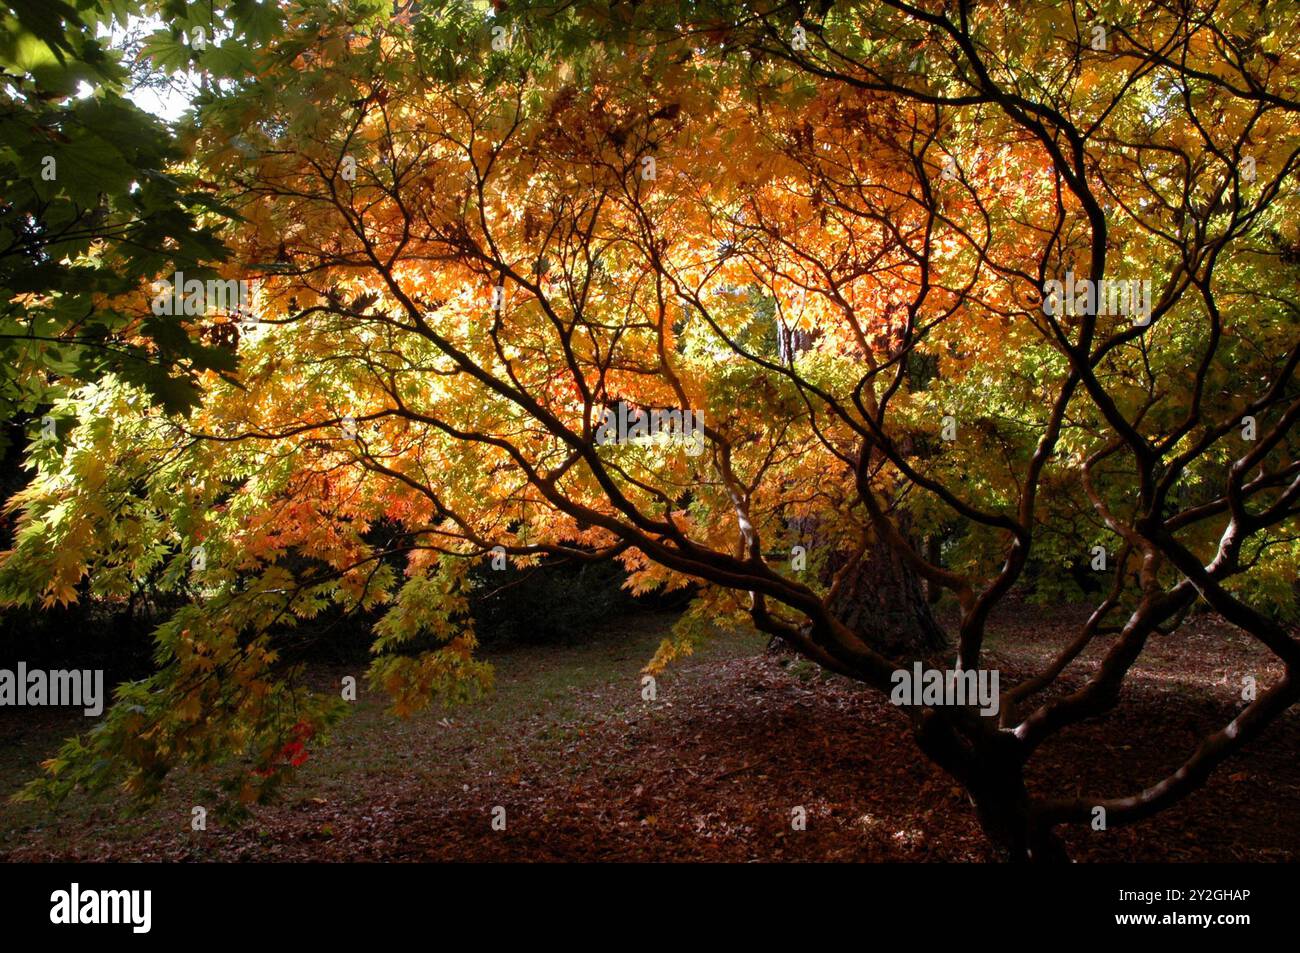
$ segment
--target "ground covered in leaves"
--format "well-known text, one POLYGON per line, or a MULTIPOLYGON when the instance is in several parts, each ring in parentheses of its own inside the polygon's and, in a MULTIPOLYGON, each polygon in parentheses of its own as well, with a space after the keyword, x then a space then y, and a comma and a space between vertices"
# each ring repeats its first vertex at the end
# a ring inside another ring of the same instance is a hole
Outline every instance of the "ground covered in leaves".
MULTIPOLYGON (((0 860, 450 860, 979 861, 993 859, 964 794, 914 749, 904 716, 880 696, 795 659, 767 652, 754 634, 725 633, 661 677, 654 702, 643 701, 639 671, 673 620, 662 613, 618 619, 582 646, 520 648, 495 654, 497 692, 479 704, 398 721, 385 713, 382 698, 362 697, 355 713, 311 759, 279 804, 263 808, 243 827, 190 831, 193 782, 179 777, 164 802, 140 818, 124 819, 113 802, 73 803, 58 807, 0 803, 0 860), (505 807, 506 830, 492 830, 491 811, 505 807), (807 830, 791 830, 796 806, 807 812, 807 830)), ((1199 737, 1239 711, 1242 678, 1253 674, 1264 687, 1282 671, 1242 633, 1206 618, 1151 644, 1125 688, 1118 711, 1047 743, 1033 762, 1032 785, 1051 794, 1125 794, 1156 781, 1190 753, 1199 737)), ((1188 800, 1145 824, 1102 832, 1064 830, 1072 855, 1081 861, 1300 859, 1300 718, 1294 710, 1188 800)), ((1017 606, 995 619, 988 665, 1009 675, 1038 666, 1076 630, 1081 614, 1017 606)), ((0 720, 0 796, 16 790, 67 733, 85 725, 65 712, 7 710, 0 720)), ((1067 671, 1064 689, 1079 686, 1110 641, 1101 640, 1067 671)), ((351 669, 322 669, 313 674, 321 685, 334 684, 351 669)))

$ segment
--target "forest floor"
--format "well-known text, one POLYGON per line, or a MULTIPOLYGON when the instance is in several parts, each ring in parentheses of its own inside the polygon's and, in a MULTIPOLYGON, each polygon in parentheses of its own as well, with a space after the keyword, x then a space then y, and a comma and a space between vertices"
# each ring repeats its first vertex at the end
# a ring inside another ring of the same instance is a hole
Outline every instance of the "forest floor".
MULTIPOLYGON (((349 717, 313 755, 276 805, 257 808, 254 820, 238 828, 189 829, 195 779, 171 781, 164 801, 142 816, 125 819, 113 801, 45 807, 6 800, 83 720, 65 710, 5 710, 0 727, 0 861, 87 860, 413 861, 442 860, 982 861, 992 859, 966 796, 914 748, 903 714, 878 695, 802 661, 766 652, 764 640, 752 634, 723 633, 659 678, 655 702, 642 701, 640 671, 673 619, 649 613, 614 620, 581 646, 514 648, 490 654, 498 688, 488 699, 460 709, 435 709, 403 721, 386 714, 384 700, 364 692, 349 717), (492 829, 492 808, 505 807, 506 830, 492 829), (791 829, 794 808, 806 811, 806 830, 791 829)), ((1043 746, 1033 761, 1032 788, 1056 795, 1129 793, 1158 780, 1189 754, 1203 734, 1225 724, 1239 708, 1242 678, 1252 674, 1265 687, 1282 671, 1241 632, 1204 618, 1149 644, 1110 717, 1076 727, 1043 746)), ((1139 825, 1105 831, 1077 828, 1061 832, 1079 861, 1295 861, 1300 853, 1300 713, 1292 711, 1183 803, 1139 825)), ((1080 613, 1018 606, 994 619, 988 649, 1004 680, 1036 667, 1069 639, 1080 613)), ((1078 687, 1111 641, 1105 637, 1068 670, 1063 688, 1078 687)), ((312 674, 323 687, 356 670, 323 667, 312 674)))

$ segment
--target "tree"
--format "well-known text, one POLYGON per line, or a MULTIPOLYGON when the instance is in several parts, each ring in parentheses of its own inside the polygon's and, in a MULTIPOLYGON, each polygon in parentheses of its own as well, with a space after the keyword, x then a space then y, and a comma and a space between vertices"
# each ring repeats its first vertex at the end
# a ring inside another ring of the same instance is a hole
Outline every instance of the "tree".
POLYGON ((76 7, 55 1, 7 3, 0 24, 0 66, 5 78, 0 126, 0 280, 0 419, 39 413, 66 390, 65 382, 94 380, 108 372, 139 385, 170 411, 183 411, 197 402, 200 373, 234 368, 230 352, 187 332, 180 317, 125 305, 144 282, 186 270, 194 277, 211 277, 227 253, 214 232, 226 212, 178 164, 183 155, 171 130, 124 98, 129 72, 99 34, 146 12, 147 4, 81 3, 76 7))
POLYGON ((66 405, 84 421, 63 446, 34 448, 17 544, 0 571, 0 594, 12 601, 73 599, 78 584, 111 599, 150 577, 195 599, 158 631, 160 673, 124 690, 102 730, 65 750, 33 793, 125 783, 147 797, 172 764, 254 753, 253 775, 234 763, 226 784, 244 802, 266 794, 284 773, 284 725, 325 726, 338 706, 290 693, 275 651, 274 629, 338 603, 348 609, 381 607, 371 677, 406 712, 437 695, 465 698, 489 684, 466 614, 466 566, 474 560, 622 559, 634 588, 704 586, 652 671, 718 623, 745 621, 829 669, 890 693, 913 658, 959 673, 980 671, 988 615, 1029 572, 1064 587, 1060 564, 1104 553, 1110 584, 1072 644, 1040 674, 1002 689, 998 708, 907 702, 919 748, 967 788, 989 838, 1014 859, 1062 859, 1055 828, 1064 823, 1131 823, 1180 799, 1296 700, 1296 519, 1300 497, 1295 162, 1297 50, 1286 22, 1158 4, 1101 10, 1102 43, 1082 8, 1062 3, 1042 10, 890 2, 809 12, 791 5, 696 5, 618 15, 599 5, 406 8, 330 22, 319 8, 253 57, 257 80, 215 95, 199 127, 198 160, 243 221, 236 243, 258 281, 259 330, 240 339, 238 380, 211 379, 192 421, 144 410, 126 381, 85 386, 66 405), (1124 678, 1155 632, 1174 633, 1197 603, 1262 641, 1288 668, 1169 776, 1123 796, 1030 794, 1024 768, 1045 739, 1118 705, 1124 678), (920 582, 949 593, 959 610, 954 659, 944 657, 920 582), (1049 692, 1085 648, 1109 639, 1103 663, 1078 692, 1049 692), (901 617, 860 612, 873 587, 901 617))

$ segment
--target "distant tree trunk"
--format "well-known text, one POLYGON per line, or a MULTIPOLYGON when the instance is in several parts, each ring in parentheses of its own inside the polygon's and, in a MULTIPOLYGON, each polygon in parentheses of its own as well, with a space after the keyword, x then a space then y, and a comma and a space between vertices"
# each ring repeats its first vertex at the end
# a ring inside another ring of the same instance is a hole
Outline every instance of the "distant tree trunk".
MULTIPOLYGON (((931 534, 926 539, 926 551, 925 555, 926 561, 936 566, 940 565, 941 549, 940 537, 936 534, 931 534)), ((936 604, 943 595, 943 588, 931 580, 927 585, 927 600, 931 606, 936 604)))
POLYGON ((830 610, 844 624, 875 649, 888 657, 908 660, 928 657, 947 648, 948 641, 942 629, 935 620, 920 579, 889 545, 874 541, 842 582, 829 605, 830 610))

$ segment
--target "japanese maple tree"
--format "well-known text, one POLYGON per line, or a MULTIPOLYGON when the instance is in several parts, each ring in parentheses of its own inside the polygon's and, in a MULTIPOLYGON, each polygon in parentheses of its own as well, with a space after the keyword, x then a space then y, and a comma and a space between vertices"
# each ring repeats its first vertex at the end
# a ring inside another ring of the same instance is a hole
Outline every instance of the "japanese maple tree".
POLYGON ((700 586, 651 672, 721 625, 750 624, 825 667, 888 693, 903 666, 980 670, 989 615, 1032 572, 1041 588, 1071 584, 1061 565, 1107 555, 1107 584, 1078 636, 1039 674, 1003 685, 996 715, 969 705, 908 704, 918 747, 968 790, 986 834, 1011 858, 1060 859, 1059 824, 1136 821, 1182 798, 1296 700, 1296 518, 1300 510, 1296 171, 1300 68, 1295 23, 1247 5, 886 3, 876 4, 681 4, 629 12, 597 5, 427 5, 295 8, 284 36, 252 52, 255 78, 216 92, 197 111, 193 160, 240 216, 233 240, 257 285, 257 319, 238 324, 238 375, 208 379, 201 406, 187 418, 150 408, 130 383, 114 379, 79 389, 65 404, 82 422, 64 442, 33 445, 18 539, 0 571, 0 592, 10 601, 122 598, 144 579, 192 597, 157 633, 159 673, 123 688, 104 725, 53 760, 34 794, 121 783, 147 798, 174 764, 230 762, 227 788, 245 802, 269 792, 340 705, 294 691, 275 648, 275 632, 330 605, 378 612, 371 679, 406 713, 436 697, 468 699, 491 683, 468 617, 469 567, 484 560, 621 559, 633 589, 700 586), (1047 738, 1119 705, 1123 681, 1155 633, 1174 633, 1198 605, 1267 645, 1286 668, 1169 774, 1134 792, 1030 794, 1025 767, 1047 738), (620 405, 702 417, 702 443, 598 440, 605 414, 620 405), (1060 676, 1094 643, 1106 646, 1100 665, 1075 692, 1056 691, 1060 676), (949 628, 931 610, 940 593, 957 609, 949 628))

